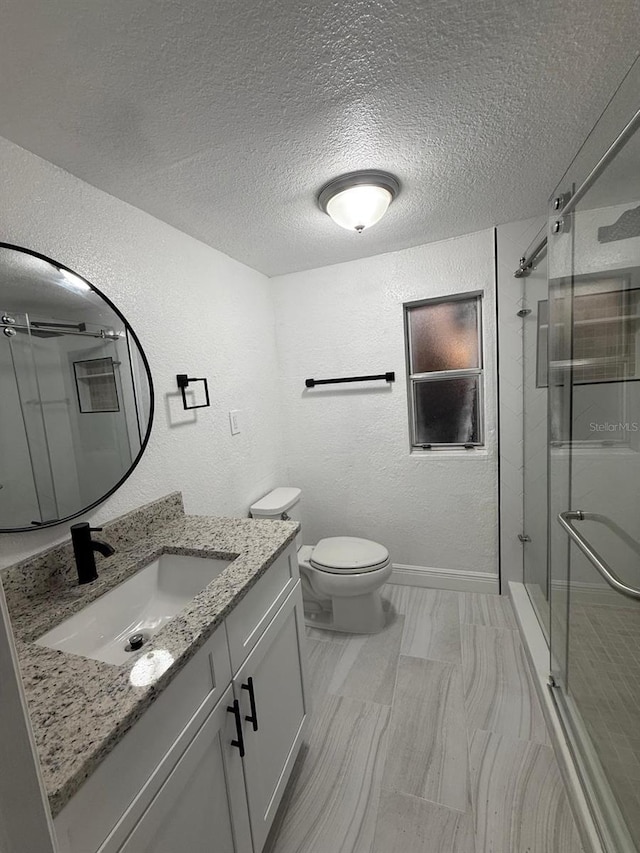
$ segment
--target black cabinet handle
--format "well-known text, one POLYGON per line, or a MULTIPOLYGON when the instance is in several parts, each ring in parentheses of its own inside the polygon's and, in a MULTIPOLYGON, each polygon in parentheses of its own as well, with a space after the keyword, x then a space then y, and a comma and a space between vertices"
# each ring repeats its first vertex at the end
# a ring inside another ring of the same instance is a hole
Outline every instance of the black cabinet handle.
POLYGON ((246 684, 241 685, 242 689, 248 691, 249 695, 251 714, 245 716, 245 720, 252 723, 253 731, 258 731, 258 724, 253 681, 252 677, 249 677, 246 684))
POLYGON ((236 698, 231 706, 226 707, 228 712, 234 714, 236 727, 237 739, 231 741, 231 745, 237 747, 239 750, 241 758, 245 756, 245 751, 242 727, 242 723, 239 702, 236 698))

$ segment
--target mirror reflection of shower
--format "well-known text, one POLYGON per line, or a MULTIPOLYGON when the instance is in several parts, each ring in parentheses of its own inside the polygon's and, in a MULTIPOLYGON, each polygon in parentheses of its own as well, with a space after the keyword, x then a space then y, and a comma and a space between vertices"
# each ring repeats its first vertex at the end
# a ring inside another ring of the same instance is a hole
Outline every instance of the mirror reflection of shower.
POLYGON ((107 494, 130 468, 142 446, 148 428, 150 397, 144 362, 129 329, 118 314, 80 277, 33 257, 2 249, 0 260, 0 530, 38 525, 72 516, 107 494))

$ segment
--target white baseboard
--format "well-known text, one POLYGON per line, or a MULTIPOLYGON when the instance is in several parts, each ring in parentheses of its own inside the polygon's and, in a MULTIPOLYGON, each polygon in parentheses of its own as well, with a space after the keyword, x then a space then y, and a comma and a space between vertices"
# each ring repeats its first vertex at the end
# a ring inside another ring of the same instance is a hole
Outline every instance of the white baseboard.
POLYGON ((524 584, 509 581, 509 591, 538 696, 542 706, 547 726, 576 821, 584 851, 591 853, 605 853, 585 795, 565 732, 548 684, 550 665, 549 649, 524 584))
POLYGON ((499 582, 498 575, 484 572, 475 572, 397 564, 393 564, 392 574, 389 583, 400 585, 452 590, 462 592, 473 592, 499 594, 499 582))

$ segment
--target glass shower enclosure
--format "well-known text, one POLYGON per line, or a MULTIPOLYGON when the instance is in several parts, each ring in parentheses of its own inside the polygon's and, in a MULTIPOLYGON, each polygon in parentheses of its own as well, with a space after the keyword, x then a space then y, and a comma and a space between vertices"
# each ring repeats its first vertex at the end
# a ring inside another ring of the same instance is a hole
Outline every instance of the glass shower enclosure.
POLYGON ((552 210, 549 225, 549 335, 548 348, 550 587, 551 611, 551 668, 558 701, 608 849, 620 853, 640 850, 640 114, 583 188, 559 187, 555 198, 568 198, 559 214, 552 210))
POLYGON ((635 105, 626 128, 584 180, 564 180, 551 199, 546 253, 526 278, 523 311, 524 505, 526 540, 523 551, 525 585, 549 643, 551 688, 606 853, 640 853, 640 112, 635 105))
POLYGON ((523 472, 523 571, 525 586, 547 639, 550 631, 548 552, 548 523, 547 502, 548 490, 547 431, 548 409, 548 379, 546 361, 548 334, 548 276, 546 251, 542 251, 526 277, 523 292, 522 308, 519 313, 522 319, 522 378, 523 398, 522 402, 523 420, 522 424, 523 472))

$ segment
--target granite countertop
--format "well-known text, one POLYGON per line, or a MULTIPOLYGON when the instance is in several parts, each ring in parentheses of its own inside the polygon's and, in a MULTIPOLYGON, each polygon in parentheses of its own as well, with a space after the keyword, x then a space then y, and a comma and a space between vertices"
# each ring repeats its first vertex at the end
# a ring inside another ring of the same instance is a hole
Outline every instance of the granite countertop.
MULTIPOLYGON (((181 496, 173 495, 163 501, 174 500, 169 513, 161 500, 138 511, 138 522, 145 510, 157 513, 153 522, 142 532, 131 524, 114 556, 98 560, 99 580, 80 588, 69 567, 71 558, 68 544, 3 572, 2 578, 7 597, 32 724, 52 813, 56 816, 82 784, 264 572, 294 539, 299 526, 293 522, 193 516, 183 516, 181 496), (234 561, 124 665, 117 666, 36 645, 35 639, 164 553, 220 558, 234 561), (156 650, 163 650, 163 659, 174 661, 146 686, 133 686, 130 676, 137 660, 156 650), (39 558, 38 569, 55 564, 46 585, 31 571, 39 558)), ((115 544, 109 536, 109 525, 101 537, 115 544)))

